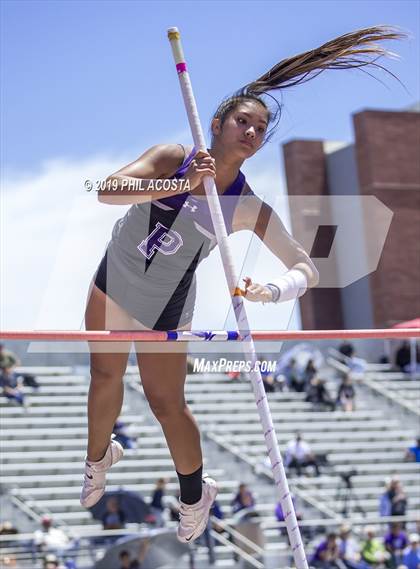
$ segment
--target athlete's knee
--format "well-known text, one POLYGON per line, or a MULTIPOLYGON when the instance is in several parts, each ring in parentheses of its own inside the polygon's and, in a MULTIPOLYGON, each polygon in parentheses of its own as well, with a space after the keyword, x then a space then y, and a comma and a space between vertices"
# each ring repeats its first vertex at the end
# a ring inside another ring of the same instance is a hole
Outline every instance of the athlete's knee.
POLYGON ((148 396, 148 403, 154 415, 160 423, 170 420, 184 414, 187 408, 184 398, 177 398, 170 394, 168 395, 164 395, 148 396))
POLYGON ((91 377, 91 381, 96 382, 122 382, 124 371, 118 369, 114 369, 98 364, 91 364, 90 371, 91 377))

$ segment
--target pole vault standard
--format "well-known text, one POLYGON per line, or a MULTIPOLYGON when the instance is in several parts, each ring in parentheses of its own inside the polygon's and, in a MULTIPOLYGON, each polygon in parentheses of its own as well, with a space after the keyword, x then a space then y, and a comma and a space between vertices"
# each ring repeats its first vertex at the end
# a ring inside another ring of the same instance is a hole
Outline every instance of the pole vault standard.
MULTIPOLYGON (((256 404, 262 426, 279 498, 285 517, 288 534, 292 549, 294 559, 297 569, 309 569, 288 485, 276 435, 261 376, 258 366, 252 365, 253 369, 250 373, 256 404)), ((227 241, 227 233, 221 208, 214 180, 210 177, 206 176, 203 180, 212 220, 221 256, 226 278, 239 331, 243 337, 243 350, 246 358, 256 364, 257 357, 244 304, 235 270, 232 256, 227 241)), ((207 151, 206 145, 184 56, 178 28, 169 28, 168 37, 170 41, 186 109, 195 146, 199 150, 207 151)))

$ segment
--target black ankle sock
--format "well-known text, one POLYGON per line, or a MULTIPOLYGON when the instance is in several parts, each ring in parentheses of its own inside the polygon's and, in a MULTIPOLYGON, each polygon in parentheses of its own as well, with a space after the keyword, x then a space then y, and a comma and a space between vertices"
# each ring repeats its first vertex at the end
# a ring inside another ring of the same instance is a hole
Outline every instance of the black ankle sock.
POLYGON ((186 475, 180 474, 178 471, 177 474, 179 479, 180 489, 180 498, 183 503, 190 505, 197 503, 201 499, 202 493, 202 472, 203 468, 201 465, 198 470, 190 474, 186 475))

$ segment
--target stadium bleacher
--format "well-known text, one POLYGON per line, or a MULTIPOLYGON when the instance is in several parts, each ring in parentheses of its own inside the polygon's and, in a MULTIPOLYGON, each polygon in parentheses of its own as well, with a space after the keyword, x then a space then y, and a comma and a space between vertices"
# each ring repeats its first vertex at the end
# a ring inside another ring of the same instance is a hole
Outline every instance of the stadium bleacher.
MULTIPOLYGON (((337 497, 344 475, 353 469, 352 486, 365 513, 363 522, 377 519, 379 498, 383 490, 385 478, 398 474, 408 496, 408 514, 414 514, 420 506, 419 464, 404 461, 405 451, 416 436, 415 428, 404 423, 398 414, 391 417, 380 397, 368 398, 363 395, 364 386, 359 385, 356 410, 352 412, 336 411, 314 411, 312 405, 304 400, 304 394, 285 391, 268 394, 281 451, 297 430, 301 430, 313 450, 328 457, 329 466, 323 468, 321 476, 289 474, 290 487, 302 504, 301 511, 312 510, 319 504, 319 518, 330 514, 332 525, 341 515, 342 501, 337 497)), ((45 368, 35 371, 40 387, 36 392, 26 387, 29 409, 25 410, 0 397, 2 459, 0 477, 0 485, 35 515, 51 514, 55 522, 74 532, 100 531, 101 526, 78 502, 87 434, 86 403, 88 380, 86 376, 72 374, 70 369, 45 368)), ((232 523, 230 504, 240 479, 240 471, 247 465, 253 473, 253 490, 257 499, 256 509, 265 534, 266 554, 286 564, 288 547, 274 516, 275 499, 273 485, 267 480, 271 473, 265 462, 266 452, 260 424, 248 381, 233 381, 224 374, 191 374, 187 380, 186 398, 201 427, 206 446, 221 454, 227 459, 205 465, 220 484, 219 503, 227 515, 225 522, 232 523)), ((137 368, 127 368, 126 389, 130 389, 130 406, 125 406, 121 417, 138 439, 138 448, 126 451, 124 460, 113 468, 108 475, 108 489, 127 488, 149 498, 157 477, 168 478, 167 494, 174 494, 178 486, 172 462, 159 426, 152 421, 139 381, 137 368)), ((420 384, 390 372, 368 371, 368 381, 379 382, 400 398, 416 401, 420 399, 420 384)), ((217 544, 216 551, 219 566, 235 567, 232 551, 227 545, 217 544)), ((205 548, 199 548, 197 560, 205 562, 205 548)), ((351 517, 362 516, 353 503, 351 517)))

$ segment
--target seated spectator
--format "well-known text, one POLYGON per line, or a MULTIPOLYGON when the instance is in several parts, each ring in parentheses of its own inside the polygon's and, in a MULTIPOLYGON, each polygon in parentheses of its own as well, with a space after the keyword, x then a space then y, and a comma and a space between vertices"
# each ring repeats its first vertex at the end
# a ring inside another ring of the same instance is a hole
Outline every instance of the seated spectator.
MULTIPOLYGON (((11 373, 15 373, 14 368, 22 364, 14 353, 9 350, 5 349, 3 344, 0 343, 0 373, 4 372, 11 373)), ((15 376, 21 378, 22 384, 29 387, 38 388, 39 386, 34 375, 30 374, 20 374, 20 373, 15 376)))
POLYGON ((385 517, 390 516, 405 515, 407 507, 407 498, 402 485, 397 475, 395 476, 388 482, 386 482, 385 491, 380 497, 379 510, 380 515, 385 517))
POLYGON ((409 461, 420 463, 420 437, 419 435, 416 439, 416 444, 408 448, 406 452, 405 458, 408 462, 409 461))
POLYGON ((366 540, 361 544, 361 556, 363 561, 365 561, 368 567, 378 568, 389 559, 389 554, 386 550, 383 544, 376 536, 376 529, 372 526, 367 526, 365 529, 366 540))
POLYGON ((141 543, 137 557, 138 558, 133 559, 129 551, 123 550, 119 553, 120 569, 141 569, 144 560, 148 550, 150 543, 150 539, 144 539, 141 543))
POLYGON ((354 411, 355 407, 354 403, 355 397, 355 391, 350 374, 346 374, 343 378, 338 390, 337 395, 337 403, 344 411, 349 412, 354 411))
POLYGON ((408 541, 406 533, 402 529, 401 524, 397 523, 392 523, 390 529, 386 534, 384 538, 384 542, 386 550, 388 551, 391 557, 391 563, 395 566, 402 562, 402 556, 404 549, 408 546, 408 541))
POLYGON ((285 462, 286 468, 295 468, 299 477, 302 472, 302 468, 309 466, 313 466, 318 477, 320 474, 319 468, 316 456, 312 452, 308 444, 303 439, 302 434, 298 432, 294 440, 289 441, 286 448, 285 462))
POLYGON ((420 373, 420 346, 418 342, 412 347, 408 341, 404 341, 399 349, 396 354, 396 365, 402 372, 407 373, 420 373), (414 348, 414 354, 412 354, 412 348, 414 348), (411 362, 412 358, 416 361, 411 362))
POLYGON ((393 478, 389 480, 386 478, 385 483, 384 490, 379 499, 379 515, 382 517, 387 517, 391 515, 391 500, 389 494, 390 489, 397 480, 397 478, 393 478))
POLYGON ((42 529, 36 530, 34 533, 34 544, 38 551, 49 552, 61 555, 64 551, 70 547, 70 540, 63 530, 60 529, 53 526, 52 518, 48 516, 43 516, 41 523, 42 529))
POLYGON ((366 368, 366 362, 364 359, 355 356, 355 349, 353 345, 345 341, 339 346, 338 350, 342 356, 340 359, 345 365, 355 372, 364 372, 366 368))
POLYGON ((316 376, 317 372, 313 359, 309 359, 306 366, 302 376, 303 386, 304 390, 309 385, 312 379, 316 376))
POLYGON ((272 376, 273 377, 275 389, 280 392, 282 392, 285 390, 286 384, 285 376, 283 374, 275 372, 272 376))
POLYGON ((135 440, 129 435, 128 428, 121 420, 117 420, 113 428, 113 434, 115 435, 114 439, 122 445, 124 449, 132 449, 136 447, 135 440))
POLYGON ((277 383, 275 379, 275 375, 271 369, 271 363, 269 366, 267 358, 260 357, 259 362, 259 366, 260 372, 263 382, 264 387, 267 394, 268 393, 275 392, 277 387, 277 383))
POLYGON ((165 525, 163 516, 165 508, 163 503, 163 499, 165 494, 165 490, 167 482, 164 478, 159 478, 156 483, 155 487, 150 504, 150 508, 156 519, 156 527, 162 527, 165 525))
POLYGON ((305 401, 313 403, 315 405, 319 403, 319 393, 318 388, 319 382, 319 378, 315 376, 310 382, 308 386, 306 388, 306 394, 305 401))
POLYGON ((295 358, 291 358, 283 369, 276 368, 275 377, 276 382, 281 383, 283 378, 289 390, 300 391, 301 380, 299 378, 299 373, 296 366, 296 362, 295 358))
MULTIPOLYGON (((276 505, 274 513, 276 518, 278 522, 284 522, 285 518, 282 506, 280 500, 276 505)), ((292 502, 296 513, 296 517, 298 521, 302 520, 303 518, 302 514, 300 512, 296 511, 296 500, 294 496, 292 494, 292 502)), ((281 527, 280 530, 281 535, 287 535, 287 530, 285 527, 281 527)), ((302 529, 302 534, 304 533, 302 529)))
POLYGON ((13 370, 14 366, 20 365, 20 362, 13 352, 5 349, 3 343, 0 343, 0 371, 7 370, 13 370))
POLYGON ((0 373, 0 386, 2 389, 2 395, 8 399, 14 401, 20 405, 26 407, 25 397, 22 391, 23 380, 16 373, 9 370, 2 370, 0 373))
POLYGON ((329 393, 326 387, 326 383, 324 379, 319 378, 315 376, 311 380, 309 385, 307 388, 307 392, 306 401, 313 403, 318 409, 329 409, 333 411, 335 410, 335 403, 329 393))
POLYGON ((417 532, 409 535, 409 541, 410 547, 403 552, 402 561, 407 568, 408 569, 420 569, 420 548, 419 544, 420 538, 417 532))
POLYGON ((255 505, 255 500, 251 492, 248 488, 246 484, 242 483, 239 486, 238 491, 231 503, 232 511, 234 515, 241 510, 248 508, 253 508, 255 505))
POLYGON ((393 486, 388 493, 391 503, 391 516, 403 516, 406 514, 407 506, 407 497, 403 488, 402 484, 400 480, 396 480, 395 484, 393 486))
POLYGON ((395 356, 395 364, 400 370, 404 372, 406 368, 410 366, 411 359, 410 346, 409 342, 406 340, 404 340, 398 349, 395 356))
POLYGON ((123 512, 119 507, 118 498, 112 497, 107 500, 106 505, 106 511, 102 518, 103 529, 106 530, 120 529, 124 529, 125 525, 125 516, 123 512))
POLYGON ((337 541, 337 534, 331 531, 324 540, 320 542, 310 560, 311 566, 321 569, 340 569, 343 567, 339 555, 339 549, 337 541))
POLYGON ((342 361, 345 363, 345 358, 347 358, 352 358, 355 352, 354 345, 349 342, 345 340, 339 345, 338 350, 343 356, 345 356, 342 361))
POLYGON ((264 386, 266 393, 271 393, 276 391, 276 382, 275 382, 273 374, 268 372, 261 372, 261 374, 264 386))
POLYGON ((360 548, 355 539, 351 536, 352 530, 349 525, 341 525, 339 532, 339 557, 347 569, 366 569, 366 565, 361 562, 360 548))

